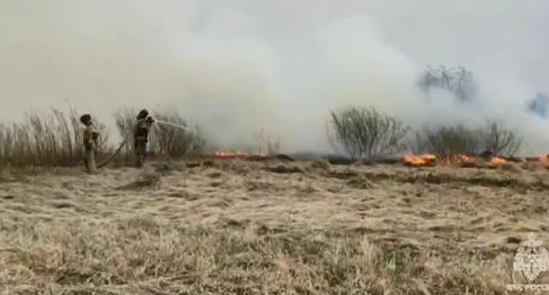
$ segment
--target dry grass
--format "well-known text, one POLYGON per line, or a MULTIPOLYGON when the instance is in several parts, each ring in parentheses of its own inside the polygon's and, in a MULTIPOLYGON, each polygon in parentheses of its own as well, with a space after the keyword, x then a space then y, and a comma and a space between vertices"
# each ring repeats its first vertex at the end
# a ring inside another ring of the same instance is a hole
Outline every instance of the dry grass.
MULTIPOLYGON (((231 161, 159 163, 142 170, 127 168, 103 170, 98 175, 85 175, 82 171, 69 169, 19 178, 0 185, 0 290, 7 294, 428 294, 504 294, 506 284, 522 280, 521 275, 512 272, 511 261, 518 244, 528 231, 533 231, 549 245, 547 205, 548 179, 546 170, 519 169, 487 169, 443 167, 417 169, 393 166, 340 166, 323 163, 256 163, 235 160, 231 161)), ((536 283, 547 282, 543 275, 536 283)))
MULTIPOLYGON (((83 153, 82 143, 83 139, 83 127, 79 120, 79 115, 73 108, 67 113, 54 108, 49 112, 29 112, 21 122, 5 123, 0 124, 0 168, 6 167, 37 166, 45 167, 58 166, 73 166, 82 163, 83 153)), ((99 142, 99 154, 107 152, 108 148, 105 143, 109 140, 106 126, 94 119, 101 134, 99 142)))

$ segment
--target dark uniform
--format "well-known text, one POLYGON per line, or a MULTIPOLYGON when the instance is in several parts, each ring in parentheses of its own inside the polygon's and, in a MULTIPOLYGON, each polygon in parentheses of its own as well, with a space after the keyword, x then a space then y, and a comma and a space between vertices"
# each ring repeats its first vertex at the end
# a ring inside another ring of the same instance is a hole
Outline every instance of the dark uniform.
POLYGON ((154 122, 153 118, 151 117, 146 109, 142 109, 137 116, 137 122, 134 133, 134 148, 136 159, 136 167, 142 167, 144 163, 147 152, 147 146, 150 128, 154 122))
POLYGON ((83 135, 83 144, 85 152, 85 156, 84 160, 85 164, 87 170, 90 174, 95 172, 96 166, 95 159, 95 155, 98 143, 99 133, 96 127, 92 121, 91 115, 85 114, 80 117, 81 122, 85 127, 83 135))

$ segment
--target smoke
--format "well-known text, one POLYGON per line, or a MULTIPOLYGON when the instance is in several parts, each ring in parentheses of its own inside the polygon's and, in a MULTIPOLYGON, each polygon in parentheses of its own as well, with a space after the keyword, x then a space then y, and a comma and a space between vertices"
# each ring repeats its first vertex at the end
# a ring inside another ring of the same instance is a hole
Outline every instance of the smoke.
POLYGON ((200 0, 133 1, 5 0, 0 2, 0 95, 5 103, 0 111, 5 119, 16 119, 29 109, 69 104, 112 125, 112 115, 118 108, 126 106, 151 109, 171 107, 201 126, 216 141, 229 145, 247 142, 254 131, 262 128, 280 137, 286 149, 329 150, 325 131, 329 110, 350 104, 372 105, 385 112, 397 116, 413 127, 419 128, 426 124, 451 123, 478 124, 495 116, 522 133, 534 150, 547 151, 546 121, 525 112, 526 101, 539 91, 546 91, 549 41, 546 37, 548 2, 541 0, 522 1, 520 6, 489 0, 472 4, 457 0, 443 3, 434 0, 408 1, 359 1, 297 0, 261 1, 239 0, 210 1, 200 0), (466 67, 478 78, 480 92, 478 100, 469 104, 460 104, 446 91, 433 91, 426 97, 415 85, 418 75, 429 64, 466 67))

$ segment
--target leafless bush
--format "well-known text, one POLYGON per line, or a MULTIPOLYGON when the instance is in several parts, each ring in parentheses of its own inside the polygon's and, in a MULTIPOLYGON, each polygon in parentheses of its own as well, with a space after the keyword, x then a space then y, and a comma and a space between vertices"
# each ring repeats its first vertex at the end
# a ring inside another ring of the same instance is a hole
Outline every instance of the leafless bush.
POLYGON ((517 136, 511 129, 505 128, 501 122, 491 120, 486 123, 485 129, 481 131, 482 137, 482 142, 484 149, 490 151, 495 155, 508 156, 513 155, 520 151, 522 144, 522 139, 517 136))
MULTIPOLYGON (((81 162, 83 155, 83 128, 79 120, 80 115, 72 108, 67 115, 58 109, 52 108, 50 113, 40 112, 36 111, 27 113, 23 121, 18 123, 4 123, 0 124, 0 163, 15 166, 33 165, 34 166, 70 166, 81 162)), ((107 129, 105 125, 95 121, 101 135, 99 141, 98 153, 106 152, 108 148, 107 144, 108 136, 107 129)))
POLYGON ((527 110, 532 113, 537 115, 542 118, 546 118, 549 114, 549 94, 547 93, 539 92, 530 100, 528 101, 527 106, 527 110))
POLYGON ((489 151, 494 155, 507 156, 512 155, 518 152, 521 146, 522 140, 516 136, 514 132, 504 127, 499 122, 488 120, 484 126, 474 129, 466 127, 462 125, 446 126, 441 126, 434 128, 426 128, 421 132, 416 133, 416 139, 415 152, 428 152, 436 155, 440 158, 446 159, 461 154, 478 154, 484 151, 489 151))
POLYGON ((328 137, 334 149, 342 148, 348 155, 354 159, 397 152, 406 138, 409 128, 403 125, 403 123, 388 115, 380 113, 372 107, 366 108, 354 106, 350 106, 339 110, 331 112, 331 119, 328 126, 328 137))
POLYGON ((188 125, 187 121, 176 112, 166 113, 157 114, 155 118, 159 121, 168 122, 178 126, 185 126, 187 129, 178 128, 178 127, 165 124, 155 124, 155 130, 159 153, 165 155, 172 157, 178 157, 188 154, 202 151, 206 145, 206 141, 201 129, 197 126, 192 127, 188 125))
POLYGON ((462 125, 456 125, 454 126, 442 126, 434 128, 425 128, 423 131, 416 134, 416 152, 428 152, 436 155, 442 159, 448 159, 460 154, 477 153, 481 152, 480 147, 479 135, 475 130, 471 130, 462 125))
POLYGON ((476 94, 477 89, 472 72, 469 71, 462 67, 452 68, 447 68, 443 66, 437 67, 428 67, 420 77, 417 85, 425 92, 429 92, 432 88, 437 88, 446 90, 453 94, 462 101, 467 101, 473 99, 476 94))

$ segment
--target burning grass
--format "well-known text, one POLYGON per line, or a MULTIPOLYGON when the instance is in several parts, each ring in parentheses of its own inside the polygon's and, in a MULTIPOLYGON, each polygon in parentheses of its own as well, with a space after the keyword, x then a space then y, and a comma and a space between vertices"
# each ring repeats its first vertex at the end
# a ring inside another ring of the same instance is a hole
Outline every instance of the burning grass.
POLYGON ((432 154, 415 155, 411 153, 403 153, 401 160, 401 163, 410 167, 432 167, 438 165, 456 165, 461 167, 476 168, 488 168, 495 169, 502 166, 509 167, 516 163, 521 164, 525 167, 534 165, 529 163, 534 163, 541 167, 545 167, 549 168, 549 163, 548 156, 532 157, 521 158, 513 157, 496 157, 498 156, 483 157, 472 155, 458 154, 448 158, 440 158, 432 154))

